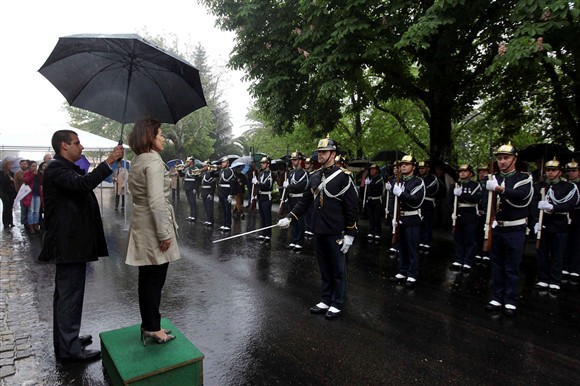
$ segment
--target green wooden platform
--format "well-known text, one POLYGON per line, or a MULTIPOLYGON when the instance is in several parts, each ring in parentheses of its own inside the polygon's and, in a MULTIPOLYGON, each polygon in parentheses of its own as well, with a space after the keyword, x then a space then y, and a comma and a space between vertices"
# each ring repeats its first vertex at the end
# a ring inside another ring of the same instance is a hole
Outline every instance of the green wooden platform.
POLYGON ((162 328, 171 330, 177 338, 165 344, 158 344, 151 338, 147 339, 147 346, 144 347, 140 339, 140 324, 100 333, 102 356, 102 361, 105 371, 113 385, 136 385, 143 386, 174 385, 179 386, 203 384, 203 362, 204 356, 168 319, 164 318, 160 321, 162 328))

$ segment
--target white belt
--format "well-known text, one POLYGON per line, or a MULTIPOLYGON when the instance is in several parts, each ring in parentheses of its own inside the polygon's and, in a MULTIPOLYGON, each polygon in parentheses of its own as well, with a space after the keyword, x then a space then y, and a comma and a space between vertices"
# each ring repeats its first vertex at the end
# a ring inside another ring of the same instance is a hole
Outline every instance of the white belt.
POLYGON ((191 179, 193 178, 186 178, 183 180, 188 181, 196 181, 196 179, 195 178, 191 179))
POLYGON ((374 197, 372 196, 367 199, 372 200, 382 199, 381 198, 381 196, 374 197))
POLYGON ((211 185, 207 186, 209 185, 202 185, 201 187, 203 188, 210 189, 211 187, 211 185))
POLYGON ((435 200, 435 198, 429 197, 425 197, 424 200, 434 202, 435 200))
POLYGON ((417 210, 413 211, 401 211, 401 216, 405 217, 408 216, 416 215, 420 215, 420 212, 417 210))
POLYGON ((303 197, 303 193, 290 193, 289 196, 294 198, 295 197, 303 197))
POLYGON ((263 195, 267 195, 270 196, 271 194, 271 192, 261 192, 260 190, 259 194, 263 195))
POLYGON ((218 186, 223 187, 230 187, 230 184, 221 184, 218 186))
POLYGON ((497 226, 502 227, 507 227, 523 225, 527 224, 527 218, 522 218, 524 219, 520 219, 511 221, 495 221, 497 222, 497 226))
POLYGON ((467 207, 476 207, 477 205, 478 204, 468 203, 460 203, 459 202, 458 207, 462 208, 467 207))

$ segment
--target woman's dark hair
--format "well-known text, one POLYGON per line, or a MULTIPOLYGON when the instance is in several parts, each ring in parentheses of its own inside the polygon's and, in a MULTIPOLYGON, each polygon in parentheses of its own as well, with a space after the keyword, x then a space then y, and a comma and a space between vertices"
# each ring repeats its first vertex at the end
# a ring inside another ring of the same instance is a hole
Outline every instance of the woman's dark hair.
POLYGON ((151 151, 152 147, 161 125, 159 121, 153 118, 144 118, 135 123, 132 131, 128 137, 128 143, 133 152, 137 155, 151 151))

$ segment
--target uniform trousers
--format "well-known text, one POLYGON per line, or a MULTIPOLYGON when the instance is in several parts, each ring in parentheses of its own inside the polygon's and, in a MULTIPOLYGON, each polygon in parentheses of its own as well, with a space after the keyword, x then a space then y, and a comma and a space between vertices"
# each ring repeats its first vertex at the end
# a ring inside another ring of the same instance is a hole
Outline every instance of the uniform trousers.
POLYGON ((231 228, 232 222, 232 216, 231 205, 232 204, 227 201, 227 195, 228 197, 227 193, 225 196, 220 195, 219 198, 219 205, 220 211, 222 215, 223 226, 225 226, 229 228, 231 228))
POLYGON ((80 332, 86 276, 86 262, 80 263, 56 264, 55 277, 55 288, 53 300, 53 339, 55 354, 58 358, 64 359, 79 354, 81 350, 81 344, 78 338, 80 332))
MULTIPOLYGON (((271 209, 272 205, 268 195, 261 195, 261 193, 258 197, 258 204, 259 212, 261 220, 261 228, 267 227, 272 225, 272 213, 271 209)), ((271 228, 261 231, 261 235, 267 237, 271 237, 272 233, 271 228)))
POLYGON ((431 247, 432 242, 433 224, 435 209, 432 203, 428 203, 426 206, 421 208, 421 214, 423 217, 421 224, 420 231, 420 243, 431 247))
POLYGON ((367 207, 369 222, 369 234, 376 236, 381 236, 381 224, 384 212, 382 203, 380 199, 370 199, 367 203, 367 207))
POLYGON ((564 269, 571 273, 580 273, 580 219, 571 223, 569 228, 567 244, 565 254, 565 258, 564 269))
POLYGON ((2 197, 2 201, 3 207, 2 217, 3 225, 6 227, 13 225, 13 212, 14 198, 12 197, 2 197))
POLYGON ((542 236, 540 242, 540 248, 536 250, 537 254, 538 272, 538 280, 546 283, 560 285, 562 275, 562 271, 564 256, 564 251, 567 239, 568 233, 554 233, 542 232, 542 236))
POLYGON ((477 226, 475 232, 475 244, 476 242, 475 251, 475 255, 482 256, 487 256, 487 252, 483 252, 484 238, 484 232, 486 221, 486 216, 482 215, 478 217, 478 221, 477 226))
POLYGON ((139 302, 139 306, 142 320, 141 327, 146 331, 158 331, 161 329, 160 322, 161 316, 159 310, 161 298, 161 292, 165 282, 169 263, 157 265, 151 265, 139 266, 138 288, 139 302))
POLYGON ((419 272, 419 257, 418 248, 420 233, 420 225, 406 226, 399 225, 399 240, 398 244, 400 265, 399 270, 399 274, 417 279, 419 272))
POLYGON ((491 255, 492 277, 493 299, 502 304, 510 304, 517 307, 519 295, 519 269, 522 256, 525 246, 525 225, 523 226, 509 227, 505 229, 494 228, 492 234, 492 246, 491 255))
POLYGON ((315 234, 315 251, 321 275, 322 283, 322 294, 321 301, 327 305, 334 307, 341 310, 345 302, 347 284, 345 255, 340 250, 342 246, 337 243, 344 237, 341 235, 325 235, 315 234))
POLYGON ((185 190, 186 197, 189 205, 190 211, 190 217, 198 218, 197 217, 197 206, 196 197, 193 190, 185 190))
POLYGON ((206 216, 206 221, 211 222, 213 225, 214 219, 214 203, 213 196, 210 198, 207 197, 209 193, 202 193, 202 197, 206 216))
POLYGON ((310 232, 312 231, 312 227, 314 211, 314 203, 312 203, 309 207, 304 216, 305 220, 305 231, 309 231, 310 232))
MULTIPOLYGON (((291 243, 297 245, 304 246, 305 230, 306 226, 305 226, 307 215, 304 216, 300 216, 298 220, 292 222, 292 238, 291 243)), ((299 202, 300 198, 298 197, 288 197, 288 203, 289 209, 287 212, 291 211, 298 202, 299 202)))
POLYGON ((476 232, 478 225, 477 223, 462 223, 459 219, 454 233, 455 255, 455 261, 463 265, 467 265, 472 266, 474 256, 476 232))

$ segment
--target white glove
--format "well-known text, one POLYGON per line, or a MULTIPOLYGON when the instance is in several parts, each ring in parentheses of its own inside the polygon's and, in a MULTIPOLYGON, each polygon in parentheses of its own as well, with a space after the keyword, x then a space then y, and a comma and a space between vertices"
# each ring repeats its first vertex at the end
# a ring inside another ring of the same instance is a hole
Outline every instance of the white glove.
POLYGON ((227 197, 227 201, 228 203, 232 203, 233 200, 233 196, 232 195, 228 195, 227 197))
POLYGON ((392 188, 392 184, 389 182, 387 182, 385 186, 386 190, 389 190, 389 192, 392 188))
POLYGON ((494 175, 492 175, 490 179, 487 180, 486 185, 486 189, 490 191, 495 191, 495 190, 498 185, 497 181, 494 175))
POLYGON ((342 246, 341 251, 343 253, 347 253, 350 247, 353 243, 354 241, 354 237, 349 235, 345 235, 344 237, 342 246))
POLYGON ((291 221, 289 218, 285 217, 279 220, 277 224, 281 229, 287 229, 290 225, 291 221))
POLYGON ((195 196, 197 194, 197 190, 195 189, 194 188, 192 192, 195 196))
POLYGON ((552 204, 551 204, 547 201, 539 201, 538 204, 538 209, 543 210, 551 211, 554 208, 552 204))
POLYGON ((454 195, 459 197, 459 195, 460 197, 463 191, 463 188, 461 187, 457 187, 453 189, 453 191, 454 195))
POLYGON ((456 221, 458 217, 456 214, 452 213, 451 217, 453 221, 456 221))
POLYGON ((208 200, 212 200, 213 198, 211 194, 208 194, 207 198, 208 200))
POLYGON ((538 233, 540 228, 539 227, 539 223, 536 223, 533 228, 534 229, 534 233, 536 234, 538 233))
POLYGON ((259 182, 257 178, 255 177, 253 177, 252 180, 252 184, 258 184, 259 182))
POLYGON ((392 221, 392 226, 394 229, 397 225, 397 221, 398 220, 394 219, 392 221))
POLYGON ((371 182, 371 180, 368 176, 365 180, 365 185, 369 185, 371 182))
POLYGON ((283 183, 283 188, 287 188, 289 185, 289 183, 286 179, 283 183))
POLYGON ((388 216, 390 212, 389 212, 388 208, 385 208, 385 216, 388 216))
POLYGON ((398 183, 397 182, 393 188, 393 192, 396 196, 400 196, 404 191, 404 186, 401 185, 403 184, 398 183))

